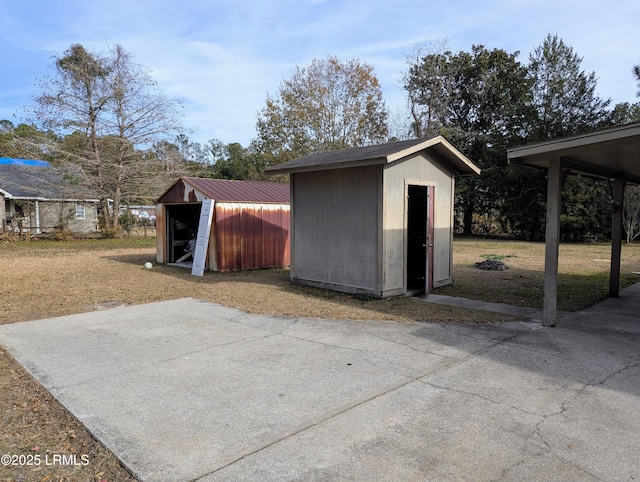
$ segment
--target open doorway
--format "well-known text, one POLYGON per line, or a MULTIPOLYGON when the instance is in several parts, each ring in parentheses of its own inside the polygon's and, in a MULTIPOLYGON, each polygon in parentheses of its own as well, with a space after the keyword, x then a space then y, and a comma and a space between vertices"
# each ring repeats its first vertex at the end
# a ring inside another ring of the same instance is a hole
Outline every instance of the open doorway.
POLYGON ((407 233, 407 293, 429 293, 433 285, 433 218, 434 214, 433 203, 435 190, 434 186, 409 185, 408 189, 407 220, 408 218, 407 233))
MULTIPOLYGON (((188 248, 189 241, 195 238, 197 234, 201 208, 201 203, 189 203, 187 204, 166 205, 167 233, 166 239, 167 241, 167 263, 175 263, 184 256, 188 248)), ((192 257, 186 260, 189 265, 192 261, 192 257)))

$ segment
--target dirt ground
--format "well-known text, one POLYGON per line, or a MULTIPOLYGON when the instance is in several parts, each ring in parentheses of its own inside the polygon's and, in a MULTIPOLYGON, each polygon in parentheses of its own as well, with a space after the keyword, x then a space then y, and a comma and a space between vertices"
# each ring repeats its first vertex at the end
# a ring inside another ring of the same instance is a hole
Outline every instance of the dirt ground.
MULTIPOLYGON (((155 246, 153 239, 74 241, 70 242, 0 243, 0 281, 4 289, 0 302, 0 323, 11 323, 103 309, 126 304, 138 304, 185 297, 199 298, 237 308, 247 312, 309 317, 364 320, 463 322, 498 322, 513 319, 503 315, 429 304, 410 298, 379 300, 293 285, 289 281, 289 272, 285 269, 230 273, 207 273, 201 278, 191 276, 190 271, 183 268, 155 265, 155 246), (142 267, 148 260, 154 263, 151 271, 142 267)), ((126 481, 132 479, 114 456, 94 440, 81 425, 17 364, 5 350, 0 349, 0 411, 3 429, 0 434, 0 454, 22 455, 43 461, 55 454, 77 456, 78 464, 49 466, 43 464, 19 467, 0 465, 0 480, 126 481)), ((532 306, 541 304, 544 246, 539 243, 507 243, 495 241, 463 240, 456 243, 454 265, 455 286, 440 289, 438 293, 532 306), (500 258, 510 267, 500 272, 479 272, 472 264, 489 256, 500 258)), ((579 309, 607 296, 609 247, 580 245, 561 247, 560 309, 579 309)), ((634 245, 623 250, 623 286, 639 280, 630 271, 640 271, 640 246, 634 245)))

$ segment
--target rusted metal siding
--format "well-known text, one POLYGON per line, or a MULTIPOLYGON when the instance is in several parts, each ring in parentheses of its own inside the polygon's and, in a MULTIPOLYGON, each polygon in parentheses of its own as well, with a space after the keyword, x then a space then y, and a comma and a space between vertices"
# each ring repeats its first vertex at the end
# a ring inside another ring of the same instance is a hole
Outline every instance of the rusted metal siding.
POLYGON ((214 240, 216 248, 216 262, 218 271, 230 271, 273 267, 288 266, 290 262, 289 245, 289 233, 290 211, 288 205, 239 203, 216 203, 215 212, 214 240))

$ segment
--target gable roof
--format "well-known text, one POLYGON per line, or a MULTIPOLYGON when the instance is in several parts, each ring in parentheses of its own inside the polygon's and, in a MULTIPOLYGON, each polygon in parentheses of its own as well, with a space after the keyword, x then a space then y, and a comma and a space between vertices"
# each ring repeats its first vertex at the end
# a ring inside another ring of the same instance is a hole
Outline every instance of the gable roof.
POLYGON ((414 139, 371 146, 316 153, 268 168, 264 171, 271 174, 309 172, 323 170, 366 166, 371 165, 392 163, 424 150, 433 150, 442 156, 451 166, 453 171, 459 174, 479 174, 481 169, 441 136, 436 136, 430 138, 414 139))
POLYGON ((98 196, 84 185, 74 185, 69 182, 60 174, 51 168, 38 165, 10 164, 0 164, 0 190, 7 199, 59 200, 73 200, 98 201, 98 196))
POLYGON ((158 203, 169 202, 188 202, 189 197, 187 189, 194 188, 207 198, 218 201, 235 202, 284 203, 289 203, 289 184, 270 182, 228 180, 204 178, 181 177, 159 197, 158 203))

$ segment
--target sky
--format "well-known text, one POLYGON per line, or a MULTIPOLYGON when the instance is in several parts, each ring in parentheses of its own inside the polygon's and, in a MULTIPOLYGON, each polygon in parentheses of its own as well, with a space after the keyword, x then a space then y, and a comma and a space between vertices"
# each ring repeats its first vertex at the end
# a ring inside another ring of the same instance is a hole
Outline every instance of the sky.
POLYGON ((639 89, 631 69, 640 62, 640 2, 636 0, 451 0, 439 1, 421 0, 184 0, 180 2, 164 0, 0 0, 0 117, 16 124, 29 120, 24 111, 38 94, 37 81, 53 71, 54 57, 62 55, 72 44, 79 43, 89 50, 104 53, 117 44, 135 55, 136 62, 145 67, 167 97, 180 100, 184 104, 183 123, 192 141, 203 143, 214 138, 225 143, 239 142, 246 147, 256 135, 255 125, 258 113, 264 106, 268 95, 275 96, 282 81, 291 77, 296 66, 305 67, 314 59, 334 55, 343 60, 355 59, 373 66, 382 88, 384 99, 393 119, 405 117, 407 102, 401 79, 408 66, 407 61, 419 46, 435 46, 445 43, 451 52, 470 51, 473 44, 519 53, 523 63, 548 34, 556 34, 583 58, 582 69, 598 77, 597 95, 615 103, 640 101, 636 94, 639 89))

